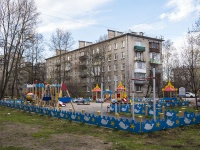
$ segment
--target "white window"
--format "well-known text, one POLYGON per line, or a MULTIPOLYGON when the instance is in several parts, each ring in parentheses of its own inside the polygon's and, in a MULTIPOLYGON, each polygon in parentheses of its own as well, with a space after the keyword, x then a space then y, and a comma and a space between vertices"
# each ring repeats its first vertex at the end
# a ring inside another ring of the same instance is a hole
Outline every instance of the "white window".
POLYGON ((123 55, 121 55, 122 57, 120 58, 124 59, 125 57, 125 52, 120 53, 123 55))
POLYGON ((140 85, 136 85, 136 92, 142 92, 142 86, 140 85))
POLYGON ((92 53, 95 54, 95 50, 92 50, 92 53))
POLYGON ((115 43, 114 45, 114 49, 117 49, 118 47, 118 43, 115 43))
POLYGON ((97 47, 97 53, 99 53, 99 47, 97 47))
POLYGON ((111 71, 111 66, 108 66, 108 71, 111 71))
POLYGON ((116 52, 114 55, 114 60, 117 60, 118 56, 118 54, 116 52))
POLYGON ((125 46, 125 41, 122 41, 122 48, 126 47, 125 46))
POLYGON ((136 41, 135 45, 137 46, 141 46, 141 42, 140 41, 136 41))
POLYGON ((124 63, 122 64, 121 65, 121 70, 125 70, 125 63, 124 63))
POLYGON ((118 79, 117 75, 114 75, 114 81, 118 81, 118 79))
POLYGON ((114 67, 114 71, 117 71, 118 67, 115 63, 114 67))

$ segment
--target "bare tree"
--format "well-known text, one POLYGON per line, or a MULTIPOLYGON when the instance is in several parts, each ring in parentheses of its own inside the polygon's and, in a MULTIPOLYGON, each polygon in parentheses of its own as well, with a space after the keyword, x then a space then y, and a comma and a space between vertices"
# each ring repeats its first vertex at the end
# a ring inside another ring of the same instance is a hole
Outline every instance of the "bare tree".
POLYGON ((31 70, 30 75, 30 80, 32 84, 35 81, 33 80, 37 80, 39 81, 37 74, 39 69, 40 71, 40 68, 37 68, 41 66, 41 62, 42 62, 44 57, 43 56, 42 52, 44 51, 43 38, 44 37, 40 34, 35 34, 34 38, 31 42, 30 44, 30 48, 25 51, 25 59, 27 62, 31 62, 30 65, 30 69, 31 67, 30 72, 31 70))
POLYGON ((174 66, 173 61, 174 53, 175 49, 173 45, 173 44, 174 43, 169 40, 168 40, 164 42, 163 45, 163 54, 162 52, 163 60, 163 73, 164 79, 168 81, 171 80, 172 80, 172 74, 173 64, 174 66))
MULTIPOLYGON (((184 78, 187 84, 190 88, 190 89, 195 93, 196 97, 200 88, 200 77, 199 79, 200 73, 200 48, 199 33, 195 32, 196 33, 190 32, 188 32, 187 41, 187 42, 183 49, 182 56, 182 66, 184 73, 184 78)), ((197 97, 196 98, 196 109, 198 109, 197 101, 197 97)))
POLYGON ((35 33, 35 29, 37 24, 38 24, 37 19, 39 14, 37 11, 37 9, 33 0, 17 0, 19 1, 11 0, 1 0, 0 3, 0 44, 1 42, 0 47, 3 52, 4 58, 3 70, 1 78, 0 89, 0 98, 3 98, 9 80, 12 74, 14 69, 18 68, 20 63, 22 60, 22 56, 24 52, 24 50, 28 48, 29 46, 30 41, 32 40, 35 33))
POLYGON ((58 76, 57 76, 59 80, 58 81, 60 84, 61 82, 61 80, 65 81, 65 72, 66 62, 65 64, 66 59, 63 54, 68 52, 70 49, 71 51, 71 49, 75 42, 74 42, 71 32, 67 31, 65 31, 61 29, 57 28, 55 33, 53 33, 50 39, 50 43, 49 46, 51 50, 54 50, 58 52, 57 54, 59 55, 59 64, 57 64, 58 76), (63 76, 63 80, 62 78, 63 76))

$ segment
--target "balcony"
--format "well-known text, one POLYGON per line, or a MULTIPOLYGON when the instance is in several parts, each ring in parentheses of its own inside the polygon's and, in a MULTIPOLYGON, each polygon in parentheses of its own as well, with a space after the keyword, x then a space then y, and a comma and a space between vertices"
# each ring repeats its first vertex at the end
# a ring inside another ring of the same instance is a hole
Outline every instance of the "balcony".
POLYGON ((160 53, 160 49, 158 48, 149 48, 149 52, 153 52, 160 53))
POLYGON ((87 73, 81 73, 78 75, 82 78, 86 78, 87 77, 87 73))
POLYGON ((79 59, 81 61, 85 61, 87 59, 87 55, 82 55, 84 56, 80 56, 79 59))
POLYGON ((146 68, 136 68, 134 69, 135 73, 146 73, 146 68))
POLYGON ((54 65, 59 66, 62 64, 60 62, 55 62, 57 63, 54 65))
POLYGON ((79 64, 79 69, 83 70, 87 68, 86 62, 83 62, 79 64))
POLYGON ((159 46, 160 48, 159 44, 160 43, 150 42, 149 43, 149 52, 153 52, 160 53, 160 49, 159 46))
POLYGON ((139 52, 144 51, 145 51, 145 47, 141 46, 134 46, 134 50, 137 51, 141 51, 139 52))
POLYGON ((150 59, 150 63, 153 64, 161 64, 160 61, 160 59, 150 59))

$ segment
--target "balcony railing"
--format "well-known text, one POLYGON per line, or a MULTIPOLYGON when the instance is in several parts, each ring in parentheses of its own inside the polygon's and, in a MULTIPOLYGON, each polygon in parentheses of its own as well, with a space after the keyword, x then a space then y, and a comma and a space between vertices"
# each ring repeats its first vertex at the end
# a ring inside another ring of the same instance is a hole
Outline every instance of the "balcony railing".
POLYGON ((160 59, 150 59, 150 63, 153 64, 160 64, 160 59))
POLYGON ((134 60, 137 61, 143 61, 144 63, 145 59, 142 57, 143 58, 135 57, 134 60))
POLYGON ((80 56, 79 59, 81 61, 83 61, 87 59, 87 55, 82 55, 84 56, 80 56))
POLYGON ((134 80, 134 83, 137 84, 138 84, 142 85, 147 83, 147 81, 145 80, 134 80))
POLYGON ((141 46, 134 46, 134 50, 137 51, 145 51, 145 47, 141 46))

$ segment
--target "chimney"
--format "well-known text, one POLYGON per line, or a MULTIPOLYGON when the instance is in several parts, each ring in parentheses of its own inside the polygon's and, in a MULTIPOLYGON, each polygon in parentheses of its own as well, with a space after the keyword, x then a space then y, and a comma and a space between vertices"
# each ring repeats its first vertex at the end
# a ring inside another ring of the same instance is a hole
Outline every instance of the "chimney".
POLYGON ((85 47, 85 41, 79 41, 79 48, 85 47))
POLYGON ((108 28, 108 39, 115 37, 115 31, 113 30, 109 30, 108 28))

